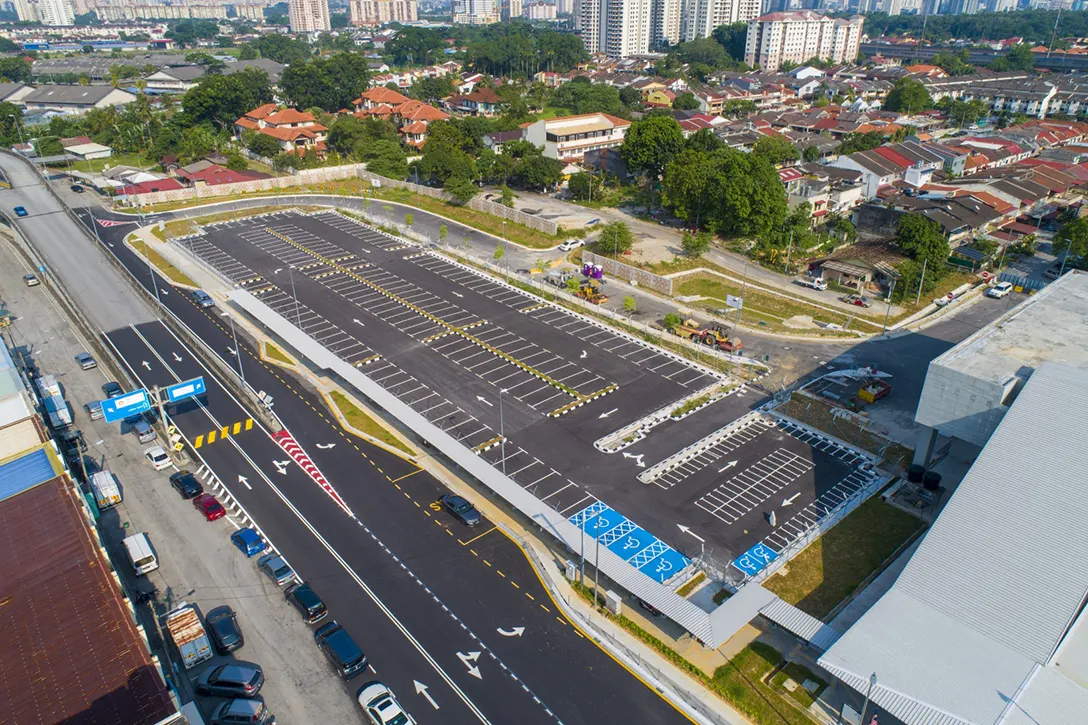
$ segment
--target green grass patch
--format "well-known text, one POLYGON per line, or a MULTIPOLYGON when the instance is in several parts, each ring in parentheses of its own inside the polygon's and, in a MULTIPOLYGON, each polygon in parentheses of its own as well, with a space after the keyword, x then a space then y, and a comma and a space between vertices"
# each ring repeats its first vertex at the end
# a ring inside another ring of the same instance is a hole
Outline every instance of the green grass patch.
POLYGON ((197 287, 198 285, 143 241, 138 239, 130 239, 129 244, 139 253, 150 260, 151 264, 155 266, 161 273, 174 283, 191 287, 197 287))
POLYGON ((704 572, 699 572, 691 579, 676 591, 677 596, 686 597, 694 591, 702 582, 706 580, 706 576, 704 572))
POLYGON ((784 573, 776 573, 761 585, 816 618, 824 618, 924 526, 919 519, 886 503, 878 497, 872 497, 789 562, 784 573))
MULTIPOLYGON (((549 249, 566 240, 569 235, 552 236, 509 221, 504 224, 501 218, 442 200, 414 193, 406 189, 395 189, 381 188, 374 193, 378 199, 413 206, 499 237, 526 247, 537 249, 549 249)), ((376 216, 379 212, 380 203, 376 209, 372 203, 370 213, 376 216)))
POLYGON ((722 604, 726 600, 732 596, 732 593, 728 590, 723 588, 716 592, 712 598, 714 603, 718 605, 722 604))
POLYGON ((350 401, 346 396, 339 392, 333 391, 328 394, 332 401, 340 411, 351 427, 410 456, 414 456, 416 452, 404 444, 376 420, 350 401))
MULTIPOLYGON (((144 214, 182 209, 194 206, 257 198, 267 198, 271 200, 278 196, 304 194, 324 194, 350 196, 362 196, 364 190, 369 187, 361 179, 349 179, 304 185, 286 189, 263 192, 240 193, 189 199, 143 206, 142 210, 144 214)), ((119 208, 118 213, 129 213, 135 215, 135 209, 119 208)))
POLYGON ((294 365, 297 363, 275 345, 265 342, 265 356, 272 360, 288 365, 294 365))
POLYGON ((708 393, 689 400, 671 411, 670 416, 673 418, 679 418, 688 413, 694 410, 705 403, 711 398, 711 394, 708 393))
MULTIPOLYGON (((140 156, 135 154, 115 154, 107 158, 75 161, 70 164, 71 168, 89 174, 97 174, 108 168, 119 166, 130 166, 141 169, 147 169, 156 165, 140 156)), ((50 167, 60 170, 68 168, 68 164, 57 164, 50 167)))
POLYGON ((843 409, 823 399, 801 392, 794 392, 781 410, 791 417, 874 454, 879 456, 893 468, 905 468, 913 460, 914 449, 892 440, 869 428, 867 420, 841 414, 843 409))
POLYGON ((787 662, 770 680, 771 686, 776 689, 783 695, 791 698, 802 707, 806 709, 810 707, 827 686, 826 682, 813 674, 808 668, 793 662, 787 662), (817 687, 810 692, 802 686, 807 679, 817 683, 817 687), (796 687, 791 690, 786 687, 788 681, 795 683, 796 687))

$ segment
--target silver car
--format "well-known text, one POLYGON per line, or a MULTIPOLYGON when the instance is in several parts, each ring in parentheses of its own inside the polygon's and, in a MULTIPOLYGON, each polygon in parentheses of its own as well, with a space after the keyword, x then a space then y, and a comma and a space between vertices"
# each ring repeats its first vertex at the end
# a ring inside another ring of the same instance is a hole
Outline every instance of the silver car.
POLYGON ((275 725, 275 718, 262 701, 255 699, 235 699, 222 704, 215 710, 211 720, 211 725, 275 725))
POLYGON ((258 694, 265 681, 262 668, 258 664, 240 661, 208 668, 200 676, 195 684, 195 688, 198 694, 230 697, 253 698, 258 694))
POLYGON ((81 352, 75 356, 76 362, 80 365, 81 369, 86 370, 92 369, 97 367, 97 363, 91 354, 85 352, 81 352))
POLYGON ((257 563, 259 570, 263 572, 279 586, 283 586, 288 583, 294 581, 296 577, 292 569, 282 557, 277 554, 271 553, 263 555, 259 558, 257 563))

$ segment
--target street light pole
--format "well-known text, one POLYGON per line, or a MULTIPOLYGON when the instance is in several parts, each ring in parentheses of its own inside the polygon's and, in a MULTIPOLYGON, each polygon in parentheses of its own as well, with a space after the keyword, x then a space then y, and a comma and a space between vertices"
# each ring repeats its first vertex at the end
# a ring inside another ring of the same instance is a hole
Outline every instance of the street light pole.
POLYGON ((230 318, 232 336, 239 375, 243 383, 245 383, 245 378, 242 366, 242 360, 240 348, 238 344, 233 316, 229 312, 225 312, 220 316, 226 316, 230 318))
POLYGON ((500 422, 500 441, 502 461, 502 471, 505 476, 506 473, 506 467, 504 423, 503 402, 503 394, 508 391, 500 387, 499 394, 500 422))
POLYGON ((20 139, 20 145, 25 147, 25 140, 22 131, 22 129, 17 118, 14 114, 8 114, 8 117, 12 118, 20 139))
POLYGON ((877 681, 877 675, 874 671, 870 677, 869 682, 861 715, 860 725, 865 725, 865 716, 870 700, 871 692, 873 687, 877 681))
POLYGON ((303 330, 300 316, 299 305, 297 298, 293 276, 294 265, 289 265, 289 272, 292 291, 292 296, 295 302, 296 320, 298 326, 300 330, 303 330))
MULTIPOLYGON (((745 265, 744 269, 741 294, 731 334, 730 335, 731 339, 730 344, 736 339, 736 331, 741 315, 743 307, 743 301, 746 290, 747 278, 747 271, 750 259, 746 257, 745 265)), ((732 376, 733 368, 733 357, 736 351, 730 350, 729 357, 729 375, 732 376)))
POLYGON ((882 336, 887 333, 886 332, 888 321, 890 314, 890 310, 892 303, 892 296, 898 279, 893 279, 891 287, 888 294, 886 315, 883 323, 882 336))

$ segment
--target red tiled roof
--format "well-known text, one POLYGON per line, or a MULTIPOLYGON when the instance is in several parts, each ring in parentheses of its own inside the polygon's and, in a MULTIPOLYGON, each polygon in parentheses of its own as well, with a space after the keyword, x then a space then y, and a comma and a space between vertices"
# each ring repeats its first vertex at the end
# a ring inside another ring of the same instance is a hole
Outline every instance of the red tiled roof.
POLYGON ((495 104, 504 103, 503 99, 499 96, 489 87, 482 87, 465 96, 464 99, 478 103, 495 104))
POLYGON ((160 191, 166 191, 184 188, 182 184, 176 179, 172 178, 166 178, 157 180, 124 186, 119 188, 116 193, 122 195, 131 195, 152 193, 160 191))
POLYGON ((419 121, 415 121, 404 126, 399 129, 399 132, 405 134, 421 134, 426 132, 427 128, 427 124, 419 121))
POLYGON ((303 112, 293 108, 287 108, 269 115, 264 119, 267 124, 274 125, 278 125, 304 123, 313 124, 316 120, 313 115, 307 112, 303 112))
POLYGON ((260 106, 247 113, 246 116, 253 119, 262 119, 275 112, 278 107, 275 103, 268 103, 260 106))
POLYGON ((147 725, 160 722, 177 711, 150 657, 110 566, 68 482, 60 476, 17 494, 0 503, 0 589, 4 597, 0 620, 0 696, 6 721, 26 725, 52 725, 63 722, 85 725, 147 725))
POLYGON ((257 121, 252 120, 248 117, 243 117, 238 119, 235 123, 236 126, 239 126, 247 129, 254 130, 258 129, 259 125, 257 121))
POLYGON ((192 182, 202 181, 210 186, 256 180, 263 178, 268 178, 268 175, 255 172, 242 172, 229 169, 213 164, 207 168, 193 173, 185 172, 182 168, 177 172, 179 177, 186 179, 192 182))
POLYGON ((383 86, 373 88, 369 89, 361 94, 359 101, 367 100, 373 103, 382 103, 394 105, 409 100, 406 96, 383 86))
POLYGON ((424 121, 426 122, 440 120, 447 120, 450 116, 446 113, 434 107, 419 101, 409 100, 394 109, 394 112, 405 120, 424 121))
POLYGON ((892 163, 905 169, 909 168, 914 164, 911 160, 895 151, 889 147, 881 146, 872 150, 892 163))

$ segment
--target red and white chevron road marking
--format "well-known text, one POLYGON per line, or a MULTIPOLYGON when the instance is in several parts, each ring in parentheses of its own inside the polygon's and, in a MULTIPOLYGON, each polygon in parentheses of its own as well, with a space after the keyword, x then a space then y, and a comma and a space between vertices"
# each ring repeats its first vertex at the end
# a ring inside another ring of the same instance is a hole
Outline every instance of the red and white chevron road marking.
POLYGON ((354 517, 353 513, 302 448, 288 431, 285 429, 271 436, 283 450, 340 506, 350 515, 354 517))

